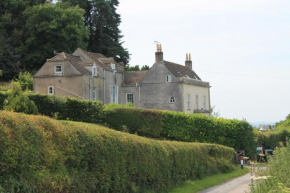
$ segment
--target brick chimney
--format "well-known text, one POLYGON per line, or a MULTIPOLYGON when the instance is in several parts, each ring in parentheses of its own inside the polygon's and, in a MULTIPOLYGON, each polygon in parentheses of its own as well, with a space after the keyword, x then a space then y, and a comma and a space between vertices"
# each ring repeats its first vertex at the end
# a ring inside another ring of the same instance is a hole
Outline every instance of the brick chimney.
POLYGON ((155 52, 155 62, 157 63, 161 61, 163 61, 163 55, 162 48, 161 44, 157 44, 157 52, 155 52))
POLYGON ((190 68, 192 71, 192 63, 191 58, 191 54, 186 54, 186 57, 185 66, 190 68))

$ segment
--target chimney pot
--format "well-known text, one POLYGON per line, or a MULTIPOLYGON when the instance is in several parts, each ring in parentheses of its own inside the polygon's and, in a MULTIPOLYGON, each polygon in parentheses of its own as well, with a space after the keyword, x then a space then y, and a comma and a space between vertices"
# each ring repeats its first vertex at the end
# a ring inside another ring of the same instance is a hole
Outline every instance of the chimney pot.
POLYGON ((163 55, 162 48, 161 44, 157 44, 157 52, 155 54, 155 61, 156 63, 162 61, 163 61, 163 55))
POLYGON ((191 58, 191 54, 186 54, 186 57, 185 66, 190 68, 192 71, 192 63, 191 58))

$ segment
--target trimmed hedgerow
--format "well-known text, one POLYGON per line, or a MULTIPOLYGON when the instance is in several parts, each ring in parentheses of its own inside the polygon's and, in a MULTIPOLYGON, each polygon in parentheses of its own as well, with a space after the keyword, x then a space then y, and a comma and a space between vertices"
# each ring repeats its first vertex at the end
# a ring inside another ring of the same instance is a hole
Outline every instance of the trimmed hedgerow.
MULTIPOLYGON (((61 120, 65 120, 69 119, 70 120, 86 122, 91 123, 99 123, 103 122, 104 117, 103 112, 103 106, 100 101, 96 101, 82 100, 74 98, 64 98, 55 96, 36 94, 28 93, 24 93, 28 98, 34 102, 37 107, 40 114, 47 116, 56 118, 61 120)), ((3 109, 3 104, 5 100, 8 96, 7 92, 0 92, 0 109, 3 109)))
POLYGON ((114 129, 119 130, 127 129, 131 133, 136 133, 140 135, 161 138, 167 138, 180 141, 195 142, 204 142, 222 144, 233 148, 237 150, 242 149, 246 150, 247 155, 252 155, 255 151, 255 144, 253 130, 252 126, 245 121, 217 118, 202 115, 190 114, 180 112, 153 110, 149 109, 129 108, 121 108, 114 108, 106 110, 106 119, 108 126, 114 129))
POLYGON ((167 188, 178 184, 185 180, 200 178, 220 172, 224 172, 232 170, 233 149, 222 145, 163 141, 148 139, 90 124, 78 123, 65 121, 61 122, 42 116, 32 116, 8 112, 0 111, 0 161, 1 165, 0 176, 0 192, 105 192, 144 192, 149 189, 155 192, 166 192, 167 188))
POLYGON ((276 147, 285 146, 288 140, 289 138, 290 140, 290 133, 289 128, 282 128, 276 131, 257 132, 255 132, 255 138, 257 145, 257 146, 261 146, 267 149, 275 149, 276 147))

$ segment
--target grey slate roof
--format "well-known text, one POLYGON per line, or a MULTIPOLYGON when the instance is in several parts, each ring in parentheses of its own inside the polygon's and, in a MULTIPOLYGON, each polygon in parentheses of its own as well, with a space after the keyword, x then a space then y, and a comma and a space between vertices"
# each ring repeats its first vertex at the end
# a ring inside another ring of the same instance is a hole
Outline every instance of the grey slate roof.
POLYGON ((144 78, 148 71, 146 70, 142 70, 144 71, 125 71, 124 74, 124 84, 128 85, 133 84, 140 83, 140 81, 144 78))
POLYGON ((104 55, 99 53, 95 53, 87 51, 84 50, 79 48, 84 53, 98 64, 98 65, 106 70, 114 71, 113 70, 110 65, 111 63, 115 64, 116 69, 114 69, 118 72, 123 72, 123 69, 119 63, 115 62, 113 58, 111 57, 107 57, 104 55))
POLYGON ((83 67, 87 66, 91 64, 85 63, 83 62, 79 56, 77 56, 70 54, 62 52, 62 53, 57 54, 57 55, 50 59, 49 59, 50 61, 57 60, 67 60, 83 75, 92 75, 90 74, 92 73, 83 67))
POLYGON ((201 80, 201 79, 194 71, 187 67, 182 65, 166 61, 163 61, 165 66, 166 66, 171 73, 177 78, 181 77, 185 77, 189 76, 187 77, 194 79, 201 80))

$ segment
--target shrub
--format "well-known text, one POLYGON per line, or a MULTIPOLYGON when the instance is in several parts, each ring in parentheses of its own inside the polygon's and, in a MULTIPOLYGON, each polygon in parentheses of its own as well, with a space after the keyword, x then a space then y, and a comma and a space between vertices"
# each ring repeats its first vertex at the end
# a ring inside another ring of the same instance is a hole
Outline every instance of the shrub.
POLYGON ((232 170, 233 149, 219 145, 152 140, 90 124, 70 122, 60 122, 41 116, 32 116, 0 111, 0 161, 1 165, 0 176, 0 192, 108 192, 144 192, 149 189, 158 192, 166 192, 168 187, 177 185, 185 180, 200 178, 220 172, 224 172, 232 170))
POLYGON ((255 151, 255 144, 252 126, 248 123, 246 121, 232 120, 220 118, 216 118, 203 115, 189 114, 183 113, 181 112, 165 111, 146 109, 132 108, 122 108, 118 107, 107 110, 107 124, 114 129, 121 131, 124 126, 128 129, 130 133, 136 133, 140 135, 161 138, 168 138, 174 140, 192 142, 205 142, 221 144, 231 147, 237 150, 242 149, 246 150, 247 155, 252 155, 255 151))
POLYGON ((270 158, 267 168, 262 172, 262 176, 264 176, 268 179, 260 180, 256 181, 255 184, 252 184, 251 192, 254 193, 275 192, 280 193, 285 193, 290 192, 290 177, 289 179, 290 171, 290 153, 289 155, 290 147, 288 143, 287 147, 279 148, 277 148, 274 152, 275 156, 270 158))
POLYGON ((10 111, 18 112, 22 112, 28 114, 38 114, 38 110, 37 107, 33 101, 29 100, 29 98, 25 95, 23 93, 19 84, 20 83, 12 83, 12 89, 8 91, 8 95, 4 103, 4 109, 10 111))
POLYGON ((29 72, 20 72, 19 75, 18 79, 13 80, 12 82, 18 82, 20 84, 21 88, 23 91, 28 90, 32 91, 33 89, 33 78, 29 72))

